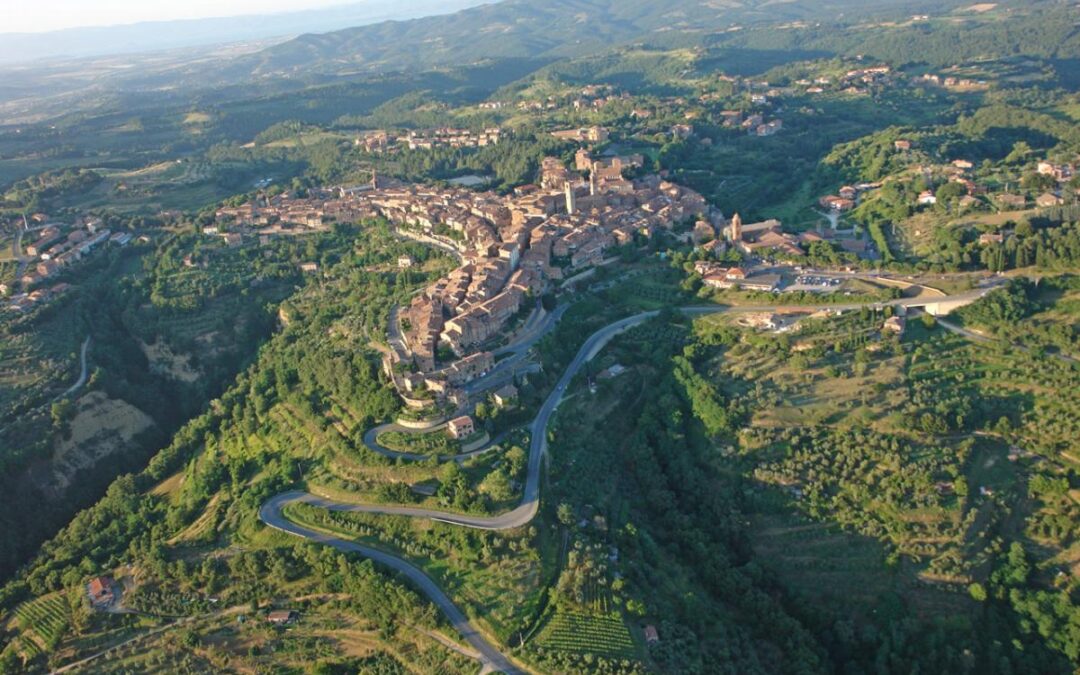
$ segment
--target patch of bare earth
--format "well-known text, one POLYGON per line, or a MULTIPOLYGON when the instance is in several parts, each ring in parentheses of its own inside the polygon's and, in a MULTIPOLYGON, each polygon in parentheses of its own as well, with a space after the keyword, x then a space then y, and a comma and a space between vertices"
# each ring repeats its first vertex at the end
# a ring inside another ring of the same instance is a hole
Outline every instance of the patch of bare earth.
POLYGON ((127 447, 136 436, 154 425, 153 420, 142 411, 126 402, 110 398, 103 392, 95 391, 84 395, 76 401, 77 412, 71 421, 69 436, 57 443, 48 471, 40 473, 37 478, 40 487, 49 493, 56 494, 63 492, 76 478, 79 472, 90 468, 127 447))
POLYGON ((190 355, 175 354, 165 342, 159 341, 151 345, 141 342, 140 347, 150 363, 152 370, 169 376, 181 382, 190 383, 197 381, 201 375, 190 363, 190 355))

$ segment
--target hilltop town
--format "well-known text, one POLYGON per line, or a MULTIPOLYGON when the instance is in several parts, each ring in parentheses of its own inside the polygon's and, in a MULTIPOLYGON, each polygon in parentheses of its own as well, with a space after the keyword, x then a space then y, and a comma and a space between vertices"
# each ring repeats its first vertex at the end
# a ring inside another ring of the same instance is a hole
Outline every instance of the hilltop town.
POLYGON ((908 0, 792 0, 781 3, 719 3, 709 0, 435 0, 396 4, 430 17, 141 55, 0 64, 0 474, 7 541, 0 549, 0 673, 397 673, 565 675, 884 673, 1069 673, 1080 666, 1080 227, 1080 7, 1058 2, 944 3, 930 9, 908 0))
MULTIPOLYGON (((645 166, 642 155, 596 158, 585 145, 576 152, 572 169, 555 156, 543 159, 538 183, 519 186, 507 196, 461 188, 412 185, 374 175, 368 185, 310 190, 303 199, 284 194, 217 210, 214 225, 203 228, 204 234, 223 237, 228 245, 241 242, 245 233, 263 236, 319 231, 330 223, 382 218, 392 224, 402 236, 439 247, 460 258, 460 266, 425 289, 391 316, 390 345, 384 368, 408 406, 420 410, 448 405, 453 409, 466 409, 471 399, 461 388, 490 371, 495 362, 490 346, 506 338, 506 327, 522 315, 546 315, 539 298, 570 276, 605 262, 605 255, 620 246, 646 241, 658 232, 692 221, 715 234, 725 227, 725 218, 696 192, 651 174, 633 178, 645 166)), ((567 131, 566 138, 597 143, 607 140, 602 128, 567 131)), ((758 241, 755 226, 748 227, 747 241, 758 241)), ((401 268, 409 268, 413 262, 406 257, 397 262, 401 268)))

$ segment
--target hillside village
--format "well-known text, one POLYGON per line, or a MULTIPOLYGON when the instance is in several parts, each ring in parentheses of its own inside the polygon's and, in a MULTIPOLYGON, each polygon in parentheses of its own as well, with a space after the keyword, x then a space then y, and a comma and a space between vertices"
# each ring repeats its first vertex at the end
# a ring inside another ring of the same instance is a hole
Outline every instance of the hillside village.
POLYGON ((540 186, 526 185, 507 197, 461 190, 433 190, 416 187, 373 190, 359 197, 363 207, 397 225, 403 233, 450 247, 460 255, 462 265, 417 296, 399 315, 403 338, 391 356, 391 371, 408 373, 394 378, 401 393, 431 392, 436 400, 460 401, 459 387, 491 369, 495 359, 483 346, 501 335, 506 324, 562 278, 603 262, 606 251, 698 216, 721 218, 699 194, 653 176, 631 181, 622 177, 624 159, 592 160, 587 152, 578 152, 577 167, 590 173, 588 180, 552 157, 544 161, 540 186), (452 358, 440 358, 440 346, 447 348, 452 358))
MULTIPOLYGON (((641 154, 597 159, 586 146, 576 152, 572 169, 553 156, 543 159, 538 183, 519 186, 506 196, 460 188, 411 185, 374 175, 367 185, 309 190, 304 198, 285 193, 217 210, 214 225, 203 227, 203 234, 224 237, 226 244, 241 244, 245 235, 272 236, 319 231, 332 222, 351 222, 368 218, 385 218, 403 235, 452 251, 462 261, 458 268, 416 296, 408 307, 402 307, 391 330, 391 347, 385 369, 407 403, 416 409, 446 403, 463 407, 469 400, 460 388, 493 368, 494 356, 484 347, 501 337, 511 320, 538 307, 538 299, 558 281, 601 263, 612 249, 695 220, 715 235, 727 221, 699 194, 653 175, 631 180, 625 173, 645 166, 641 154)), ((607 139, 603 128, 566 131, 565 137, 595 144, 607 139)), ((407 258, 397 261, 402 268, 413 262, 407 258)))
POLYGON ((104 227, 100 219, 93 218, 79 219, 72 225, 51 221, 46 214, 35 214, 33 219, 37 226, 27 228, 23 233, 25 254, 28 258, 24 273, 18 279, 0 285, 0 296, 8 296, 6 306, 11 311, 24 312, 66 292, 71 287, 65 283, 48 283, 63 271, 92 254, 104 245, 125 246, 135 238, 134 234, 127 232, 112 232, 104 227))

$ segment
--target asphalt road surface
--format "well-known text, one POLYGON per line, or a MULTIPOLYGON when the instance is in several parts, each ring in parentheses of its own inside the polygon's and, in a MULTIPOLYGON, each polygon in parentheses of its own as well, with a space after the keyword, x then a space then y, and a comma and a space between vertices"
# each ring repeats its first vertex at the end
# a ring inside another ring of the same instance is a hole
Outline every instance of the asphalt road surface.
POLYGON ((509 674, 523 673, 476 629, 462 612, 439 587, 434 581, 415 566, 397 557, 376 549, 305 528, 290 521, 283 516, 282 509, 288 503, 300 501, 312 503, 311 496, 301 492, 290 492, 272 498, 261 507, 259 515, 261 520, 272 528, 317 543, 321 543, 345 552, 355 552, 404 575, 446 615, 452 625, 461 635, 481 656, 481 660, 486 668, 509 674))
MULTIPOLYGON (((300 502, 338 512, 373 513, 423 518, 460 526, 486 530, 506 530, 524 526, 534 518, 539 508, 542 459, 547 447, 547 427, 571 383, 584 364, 593 358, 617 335, 658 315, 659 311, 650 311, 616 321, 592 334, 581 347, 541 407, 530 427, 531 436, 528 468, 522 503, 513 510, 496 516, 473 516, 422 508, 342 503, 297 491, 276 496, 264 504, 260 511, 260 519, 269 526, 284 532, 346 551, 357 552, 404 574, 448 616, 454 626, 482 656, 486 666, 509 673, 520 673, 503 654, 483 637, 437 585, 415 566, 388 553, 305 528, 288 521, 281 512, 285 503, 300 502)), ((728 307, 710 306, 679 308, 684 314, 695 316, 731 312, 773 312, 786 310, 856 309, 866 306, 900 305, 914 307, 933 303, 975 299, 990 292, 993 288, 984 288, 959 295, 929 300, 907 299, 878 303, 842 305, 728 307)))
MULTIPOLYGON (((446 423, 435 425, 422 429, 408 428, 395 423, 389 423, 367 430, 363 437, 363 443, 370 450, 391 459, 403 459, 407 461, 424 461, 430 459, 431 455, 397 451, 388 448, 378 443, 378 436, 382 434, 395 431, 405 433, 430 433, 446 428, 446 423)), ((442 456, 443 461, 451 460, 460 462, 477 455, 484 453, 505 440, 510 432, 504 432, 472 451, 455 455, 442 456)))

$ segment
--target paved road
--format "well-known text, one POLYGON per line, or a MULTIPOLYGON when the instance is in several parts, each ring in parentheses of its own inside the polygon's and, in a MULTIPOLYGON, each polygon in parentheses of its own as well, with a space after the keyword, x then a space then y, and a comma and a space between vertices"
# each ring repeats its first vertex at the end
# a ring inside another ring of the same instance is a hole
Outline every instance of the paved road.
MULTIPOLYGON (((542 459, 547 447, 547 427, 574 378, 585 364, 594 357, 617 335, 658 315, 660 311, 650 311, 616 321, 592 334, 581 347, 541 407, 530 428, 531 436, 528 468, 522 503, 513 510, 496 516, 471 516, 424 508, 350 504, 338 502, 297 491, 273 497, 260 509, 260 518, 269 526, 309 540, 330 545, 342 550, 354 551, 401 572, 414 581, 447 615, 469 643, 494 664, 506 672, 516 672, 508 659, 482 637, 437 585, 416 567, 390 554, 302 527, 287 520, 280 511, 285 504, 299 502, 338 512, 372 513, 422 518, 459 526, 485 530, 506 530, 524 526, 534 518, 539 509, 542 459)), ((824 309, 859 309, 863 304, 780 307, 774 306, 734 307, 708 306, 679 308, 683 313, 694 316, 731 312, 753 312, 795 310, 813 311, 824 309)), ((987 288, 958 296, 935 298, 934 302, 974 299, 991 291, 987 288)), ((926 300, 907 299, 874 304, 888 305, 921 306, 926 300)))
POLYGON ((463 388, 470 396, 499 387, 513 380, 515 376, 523 372, 536 372, 541 368, 538 364, 529 362, 529 352, 536 344, 552 331, 568 309, 570 305, 561 305, 553 311, 545 314, 539 323, 526 332, 526 336, 493 352, 494 356, 509 355, 496 363, 494 367, 483 376, 466 384, 463 388))
POLYGON ((88 349, 91 343, 91 337, 87 336, 81 347, 81 372, 79 377, 75 384, 57 398, 57 400, 67 397, 74 393, 84 386, 86 382, 88 374, 88 366, 87 355, 88 349))
MULTIPOLYGON (((987 344, 999 342, 999 340, 962 327, 947 321, 937 318, 936 321, 941 327, 955 334, 975 342, 987 344)), ((1066 354, 1060 353, 1053 353, 1050 356, 1064 362, 1072 364, 1080 363, 1080 360, 1066 354)), ((1027 352, 1030 348, 1015 344, 1009 344, 1012 348, 1027 352)))
MULTIPOLYGON (((429 455, 396 451, 379 444, 377 439, 379 435, 391 432, 414 433, 428 433, 443 429, 448 425, 444 423, 420 429, 405 427, 395 423, 387 423, 366 431, 363 438, 364 445, 372 451, 391 459, 403 459, 409 461, 426 461, 432 457, 429 455)), ((508 437, 509 432, 504 432, 485 443, 480 447, 474 450, 454 455, 441 456, 443 460, 451 460, 459 462, 488 451, 502 442, 508 437)))
POLYGON ((328 545, 342 551, 358 553, 405 576, 445 614, 453 626, 480 656, 485 667, 508 674, 516 675, 524 672, 519 669, 478 631, 463 613, 430 577, 413 565, 397 557, 379 550, 302 527, 286 519, 282 512, 284 505, 294 502, 304 502, 318 504, 318 499, 301 492, 291 492, 274 497, 263 505, 259 514, 261 520, 272 528, 314 542, 328 545))
MULTIPOLYGON (((649 312, 616 322, 594 333, 581 348, 541 408, 531 427, 531 440, 527 479, 522 503, 513 511, 494 517, 470 516, 418 508, 345 504, 297 491, 275 496, 263 505, 259 513, 260 519, 270 527, 307 540, 332 546, 340 550, 358 553, 405 575, 445 613, 454 627, 472 647, 480 653, 485 667, 508 673, 521 673, 496 647, 486 640, 434 581, 415 566, 391 554, 300 526, 286 519, 281 510, 286 504, 300 502, 338 512, 375 513, 427 518, 445 523, 486 530, 503 530, 524 526, 535 517, 539 506, 539 481, 542 457, 547 447, 546 431, 549 420, 556 410, 571 381, 585 363, 592 358, 616 335, 655 316, 658 312, 649 312)), ((723 311, 722 308, 697 308, 689 312, 723 311)))
MULTIPOLYGON (((27 228, 17 228, 16 236, 12 243, 13 249, 13 254, 17 263, 17 269, 15 279, 22 290, 27 290, 21 286, 21 280, 25 273, 30 261, 29 257, 24 256, 22 241, 27 228)), ((25 215, 24 217, 24 227, 25 225, 25 215)))
POLYGON ((401 228, 394 227, 393 233, 400 238, 414 241, 441 249, 456 258, 460 262, 464 262, 462 251, 455 247, 440 240, 430 237, 410 232, 401 228))
POLYGON ((564 304, 559 306, 551 312, 544 311, 537 301, 537 308, 530 315, 518 333, 520 337, 504 346, 493 350, 493 355, 497 357, 506 354, 515 354, 526 352, 552 330, 568 309, 570 305, 564 304))
MULTIPOLYGON (((396 507, 381 505, 362 505, 341 503, 309 495, 303 501, 329 510, 362 513, 379 513, 433 519, 440 522, 485 530, 504 530, 524 526, 534 518, 539 506, 539 481, 543 455, 547 446, 547 428, 572 380, 586 363, 598 354, 605 345, 618 334, 659 314, 659 311, 650 311, 617 321, 599 330, 589 337, 579 350, 542 406, 530 427, 530 443, 529 460, 523 499, 520 505, 513 510, 496 516, 475 516, 450 513, 438 510, 413 507, 396 507)), ((698 315, 729 311, 751 311, 740 308, 714 307, 685 308, 685 313, 698 315)))
POLYGON ((404 338, 401 332, 399 315, 400 311, 400 307, 395 304, 391 309, 389 314, 388 329, 388 342, 392 348, 404 354, 408 354, 408 349, 404 338))

